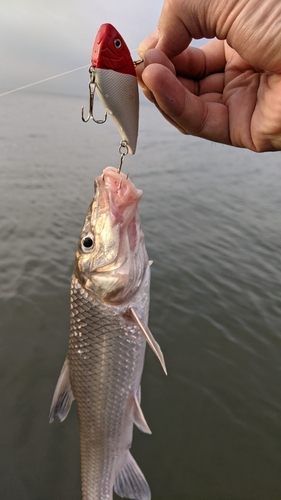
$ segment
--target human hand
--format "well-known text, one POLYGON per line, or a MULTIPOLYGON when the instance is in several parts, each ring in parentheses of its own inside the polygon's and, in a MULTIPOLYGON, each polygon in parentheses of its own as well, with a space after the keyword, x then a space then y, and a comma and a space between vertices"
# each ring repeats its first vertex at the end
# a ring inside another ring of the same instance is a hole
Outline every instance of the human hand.
POLYGON ((144 64, 138 66, 137 70, 140 83, 146 96, 155 103, 166 119, 182 132, 214 141, 259 151, 281 150, 281 34, 279 27, 281 20, 281 0, 227 0, 166 0, 160 17, 158 31, 149 36, 139 47, 139 54, 144 60, 144 64), (192 38, 217 37, 200 49, 188 46, 192 38))

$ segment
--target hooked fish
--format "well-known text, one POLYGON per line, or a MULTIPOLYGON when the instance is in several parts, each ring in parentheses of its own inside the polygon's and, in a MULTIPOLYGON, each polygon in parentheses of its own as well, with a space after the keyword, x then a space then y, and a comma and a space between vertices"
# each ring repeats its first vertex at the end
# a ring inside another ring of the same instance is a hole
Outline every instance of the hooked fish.
POLYGON ((100 100, 104 106, 107 112, 112 118, 121 136, 122 140, 126 142, 129 154, 135 154, 138 134, 139 110, 139 97, 137 80, 134 63, 131 57, 130 52, 124 40, 118 31, 110 24, 102 24, 99 29, 95 39, 92 51, 91 61, 94 78, 95 87, 100 100))
POLYGON ((151 433, 140 406, 140 384, 144 361, 146 342, 152 347, 166 374, 166 369, 163 354, 148 327, 150 275, 150 265, 141 228, 138 207, 142 194, 124 174, 108 166, 95 181, 95 195, 87 213, 79 241, 71 284, 71 307, 70 334, 68 352, 55 389, 50 411, 50 423, 57 416, 62 422, 66 417, 75 398, 77 406, 80 436, 82 500, 112 500, 114 490, 119 496, 137 500, 149 500, 151 496, 149 487, 145 478, 130 452, 134 424, 145 433, 151 433))

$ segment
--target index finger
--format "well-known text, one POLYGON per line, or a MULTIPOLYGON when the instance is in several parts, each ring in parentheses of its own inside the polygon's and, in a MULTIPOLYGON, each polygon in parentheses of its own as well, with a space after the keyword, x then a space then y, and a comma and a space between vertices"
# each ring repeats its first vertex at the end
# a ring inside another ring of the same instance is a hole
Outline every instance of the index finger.
MULTIPOLYGON (((184 47, 183 51, 178 55, 174 56, 172 59, 177 75, 186 76, 190 78, 200 79, 211 74, 224 71, 226 61, 225 56, 225 43, 223 40, 219 40, 215 38, 201 47, 202 48, 190 47, 184 47)), ((139 44, 138 52, 141 58, 145 59, 146 52, 152 48, 158 47, 158 31, 156 30, 139 44)))
POLYGON ((225 57, 224 42, 217 39, 215 39, 201 47, 202 48, 190 47, 186 48, 183 52, 172 59, 177 75, 178 75, 199 80, 212 74, 224 71, 226 61, 225 57))
POLYGON ((181 131, 217 142, 221 142, 226 144, 230 144, 228 124, 228 111, 227 107, 216 99, 208 102, 195 95, 183 86, 181 82, 167 66, 155 63, 147 66, 142 73, 144 83, 152 93, 158 107, 167 119, 177 127, 181 131))

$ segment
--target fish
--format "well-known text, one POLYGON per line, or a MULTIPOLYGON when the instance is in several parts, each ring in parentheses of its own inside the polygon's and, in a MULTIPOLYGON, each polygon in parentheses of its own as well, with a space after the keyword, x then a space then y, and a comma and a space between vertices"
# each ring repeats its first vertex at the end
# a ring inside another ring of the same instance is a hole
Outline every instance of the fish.
POLYGON ((134 63, 129 50, 124 40, 115 27, 108 23, 101 25, 97 33, 93 46, 91 58, 91 69, 94 74, 94 80, 99 98, 108 113, 112 118, 120 134, 122 139, 126 143, 129 154, 134 154, 136 150, 139 122, 139 99, 138 86, 134 63))
POLYGON ((113 500, 113 490, 118 496, 138 500, 149 500, 151 496, 150 489, 142 472, 130 452, 134 424, 145 433, 151 433, 141 408, 141 392, 140 385, 144 362, 146 343, 150 345, 167 375, 163 353, 148 327, 150 283, 150 265, 137 206, 143 194, 125 174, 112 167, 106 167, 101 175, 96 178, 94 198, 89 207, 78 243, 73 274, 71 280, 71 299, 70 332, 68 351, 54 393, 49 416, 50 423, 57 417, 62 421, 66 418, 74 399, 77 405, 80 440, 82 500, 113 500))

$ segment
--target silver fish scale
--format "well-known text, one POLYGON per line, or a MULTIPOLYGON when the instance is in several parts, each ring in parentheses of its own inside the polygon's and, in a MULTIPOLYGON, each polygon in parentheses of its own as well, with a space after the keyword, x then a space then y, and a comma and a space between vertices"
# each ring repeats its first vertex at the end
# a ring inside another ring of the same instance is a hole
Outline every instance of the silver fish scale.
MULTIPOLYGON (((97 301, 86 291, 82 288, 78 280, 73 275, 71 287, 71 320, 68 356, 70 371, 71 386, 77 404, 80 434, 82 486, 82 500, 112 500, 112 490, 116 476, 123 464, 122 459, 127 449, 131 446, 133 422, 133 396, 138 392, 144 359, 146 341, 142 333, 134 322, 120 314, 120 309, 116 306, 107 306, 97 301)), ((141 292, 142 304, 142 309, 148 309, 147 298, 141 292)))

